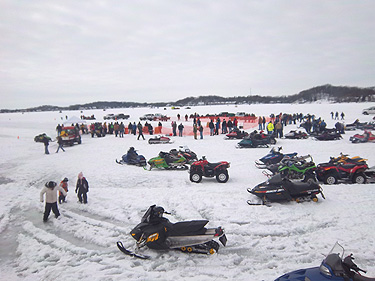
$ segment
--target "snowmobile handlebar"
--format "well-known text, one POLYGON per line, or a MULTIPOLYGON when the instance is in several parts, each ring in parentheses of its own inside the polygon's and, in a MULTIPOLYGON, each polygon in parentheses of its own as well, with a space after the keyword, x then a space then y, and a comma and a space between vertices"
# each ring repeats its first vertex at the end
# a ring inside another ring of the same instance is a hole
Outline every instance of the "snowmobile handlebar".
POLYGON ((357 272, 362 271, 364 273, 366 273, 366 271, 358 267, 353 261, 354 259, 353 254, 348 255, 350 256, 345 257, 344 261, 342 262, 351 269, 357 272))

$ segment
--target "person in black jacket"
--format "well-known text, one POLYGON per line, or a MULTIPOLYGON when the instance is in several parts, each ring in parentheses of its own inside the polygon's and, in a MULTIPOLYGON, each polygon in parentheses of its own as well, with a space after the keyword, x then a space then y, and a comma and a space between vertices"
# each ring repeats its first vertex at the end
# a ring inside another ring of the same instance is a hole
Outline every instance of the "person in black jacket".
POLYGON ((82 172, 81 171, 78 175, 78 178, 75 191, 77 193, 78 190, 77 198, 78 197, 80 203, 88 204, 87 203, 87 194, 89 190, 89 186, 87 181, 82 172))

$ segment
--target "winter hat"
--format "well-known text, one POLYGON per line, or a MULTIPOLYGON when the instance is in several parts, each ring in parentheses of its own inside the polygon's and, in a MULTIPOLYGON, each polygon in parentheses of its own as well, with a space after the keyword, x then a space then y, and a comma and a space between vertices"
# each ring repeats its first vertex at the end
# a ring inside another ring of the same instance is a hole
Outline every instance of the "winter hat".
POLYGON ((45 186, 49 188, 53 188, 57 185, 56 182, 52 181, 50 181, 46 183, 45 186))
POLYGON ((63 180, 63 182, 68 182, 68 178, 65 177, 63 180))
POLYGON ((78 175, 78 178, 81 179, 83 178, 83 173, 81 171, 78 175))

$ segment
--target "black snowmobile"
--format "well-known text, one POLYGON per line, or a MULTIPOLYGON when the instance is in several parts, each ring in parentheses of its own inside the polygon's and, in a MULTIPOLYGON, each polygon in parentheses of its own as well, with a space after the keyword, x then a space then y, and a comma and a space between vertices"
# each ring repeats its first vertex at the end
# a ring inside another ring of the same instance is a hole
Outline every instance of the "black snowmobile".
POLYGON ((146 245, 149 249, 160 250, 178 249, 184 252, 193 253, 213 254, 219 250, 219 243, 213 240, 218 239, 225 247, 227 240, 224 231, 221 227, 213 228, 206 228, 205 225, 210 221, 206 220, 197 220, 172 223, 167 219, 163 217, 163 213, 168 214, 161 206, 151 205, 141 219, 141 223, 136 226, 130 233, 132 237, 136 240, 136 250, 133 252, 125 249, 120 241, 117 244, 118 248, 124 253, 128 255, 144 259, 150 258, 137 252, 146 245))
POLYGON ((287 139, 307 139, 309 137, 307 133, 301 131, 291 130, 291 131, 283 136, 287 139))
POLYGON ((325 198, 322 192, 322 188, 317 183, 313 182, 306 182, 292 181, 284 177, 280 174, 277 174, 266 181, 259 184, 252 189, 248 188, 247 191, 252 194, 256 195, 260 200, 249 200, 247 201, 249 205, 266 205, 271 202, 286 201, 292 201, 301 202, 311 200, 317 202, 318 200, 317 195, 320 193, 324 200, 325 198))
POLYGON ((332 130, 330 129, 328 129, 314 136, 316 140, 322 141, 326 141, 337 140, 342 139, 342 137, 340 133, 336 132, 336 129, 332 130))
POLYGON ((143 155, 139 155, 134 148, 135 147, 130 147, 127 153, 123 155, 121 160, 117 160, 116 158, 116 163, 124 165, 122 164, 124 164, 140 166, 145 166, 147 165, 145 157, 143 155))

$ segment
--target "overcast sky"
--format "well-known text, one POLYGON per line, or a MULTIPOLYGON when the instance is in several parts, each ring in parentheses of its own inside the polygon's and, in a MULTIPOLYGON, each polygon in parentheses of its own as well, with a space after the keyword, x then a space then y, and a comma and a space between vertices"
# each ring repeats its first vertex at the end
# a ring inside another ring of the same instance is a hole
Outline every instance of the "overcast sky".
POLYGON ((127 101, 142 102, 173 101, 190 96, 210 95, 231 96, 263 95, 291 95, 312 87, 327 84, 366 87, 375 86, 375 1, 347 0, 207 0, 91 1, 0 0, 0 82, 1 108, 24 108, 48 104, 61 106, 98 101, 127 101))

